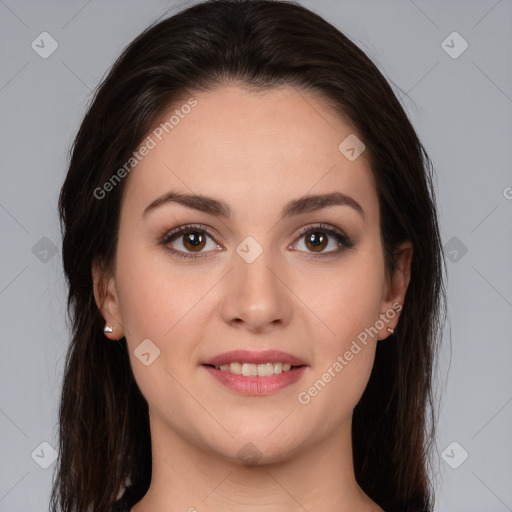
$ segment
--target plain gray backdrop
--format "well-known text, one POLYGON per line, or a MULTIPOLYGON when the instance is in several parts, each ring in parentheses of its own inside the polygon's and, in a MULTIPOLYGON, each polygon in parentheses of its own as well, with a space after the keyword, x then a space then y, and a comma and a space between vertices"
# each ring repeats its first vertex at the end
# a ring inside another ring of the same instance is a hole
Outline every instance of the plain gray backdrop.
MULTIPOLYGON (((512 274, 511 270, 512 240, 512 2, 508 0, 453 1, 305 0, 301 2, 338 27, 372 58, 400 98, 436 169, 439 216, 448 269, 448 321, 445 329, 438 380, 442 398, 437 444, 439 465, 436 512, 512 512, 512 371, 512 274)), ((0 79, 1 147, 0 230, 2 237, 0 280, 0 307, 2 338, 0 414, 1 450, 0 512, 47 511, 57 440, 57 416, 64 357, 69 340, 65 319, 66 291, 60 255, 61 240, 56 207, 59 190, 67 170, 68 152, 93 90, 126 45, 159 16, 196 2, 145 1, 30 1, 0 0, 0 79)))

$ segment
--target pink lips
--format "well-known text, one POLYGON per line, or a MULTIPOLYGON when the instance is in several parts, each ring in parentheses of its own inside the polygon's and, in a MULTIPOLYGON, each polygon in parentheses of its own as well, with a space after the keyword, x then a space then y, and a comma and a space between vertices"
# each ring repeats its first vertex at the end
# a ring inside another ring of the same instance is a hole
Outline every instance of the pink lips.
POLYGON ((206 361, 203 365, 206 371, 220 383, 232 390, 238 393, 248 395, 266 395, 277 391, 298 381, 308 368, 308 365, 302 360, 290 354, 276 350, 269 350, 257 352, 245 350, 235 350, 218 355, 206 361), (223 371, 214 367, 233 362, 259 364, 270 362, 276 362, 289 363, 293 367, 288 371, 268 376, 248 376, 238 375, 227 371, 223 371))
POLYGON ((298 381, 307 369, 306 366, 295 367, 288 371, 270 376, 261 377, 257 376, 247 376, 233 374, 227 371, 218 370, 210 366, 204 366, 205 370, 220 383, 232 390, 245 395, 266 395, 279 390, 298 381))
POLYGON ((219 366, 223 364, 228 364, 232 362, 236 362, 258 364, 262 364, 268 362, 277 362, 288 363, 294 366, 302 366, 307 364, 303 360, 288 353, 277 350, 269 350, 256 352, 247 350, 235 350, 233 351, 227 352, 214 357, 204 362, 203 364, 208 365, 219 366))

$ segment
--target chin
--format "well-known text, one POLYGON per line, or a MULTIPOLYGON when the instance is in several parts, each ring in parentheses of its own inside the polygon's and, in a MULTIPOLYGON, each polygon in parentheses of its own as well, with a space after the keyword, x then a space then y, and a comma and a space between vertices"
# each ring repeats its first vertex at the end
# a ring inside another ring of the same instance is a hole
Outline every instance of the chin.
MULTIPOLYGON (((241 464, 245 466, 252 466, 278 463, 286 460, 292 456, 295 452, 304 447, 304 443, 298 440, 291 443, 289 432, 284 436, 276 433, 267 435, 273 429, 269 429, 265 435, 251 435, 247 433, 244 435, 234 435, 234 439, 230 439, 228 446, 221 447, 217 447, 217 453, 233 462, 241 464)), ((276 428, 274 424, 272 428, 276 428)))

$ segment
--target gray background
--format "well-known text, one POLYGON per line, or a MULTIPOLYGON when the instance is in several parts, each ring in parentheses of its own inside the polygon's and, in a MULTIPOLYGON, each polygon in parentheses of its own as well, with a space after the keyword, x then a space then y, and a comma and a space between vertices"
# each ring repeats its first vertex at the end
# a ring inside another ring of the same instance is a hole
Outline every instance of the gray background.
MULTIPOLYGON (((512 511, 512 385, 511 358, 512 306, 511 237, 512 201, 512 1, 349 1, 321 0, 302 2, 342 30, 366 51, 394 86, 435 165, 441 229, 448 265, 448 321, 445 331, 439 379, 442 398, 437 445, 438 458, 437 511, 512 511), (470 46, 457 59, 448 54, 461 51, 463 40, 446 37, 456 30, 470 46)), ((51 463, 51 447, 56 447, 57 407, 68 335, 65 320, 65 288, 60 255, 60 235, 55 204, 65 175, 69 148, 77 130, 91 92, 125 46, 158 16, 192 3, 116 1, 31 1, 0 0, 0 73, 1 145, 0 232, 2 236, 0 279, 0 312, 2 336, 0 415, 1 448, 0 511, 46 511, 55 463, 51 463), (56 51, 44 60, 30 45, 45 30, 59 43, 56 51)))

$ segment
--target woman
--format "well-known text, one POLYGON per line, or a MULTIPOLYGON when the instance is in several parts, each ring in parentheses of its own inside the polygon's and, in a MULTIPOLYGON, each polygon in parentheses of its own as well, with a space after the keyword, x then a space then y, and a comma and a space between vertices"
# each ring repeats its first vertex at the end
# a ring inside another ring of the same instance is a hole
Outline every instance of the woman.
POLYGON ((435 431, 432 373, 444 316, 443 260, 437 221, 431 162, 388 83, 367 56, 327 21, 296 3, 264 0, 219 1, 200 3, 149 27, 126 48, 96 93, 76 137, 59 204, 63 234, 63 263, 69 286, 68 306, 74 332, 67 356, 60 409, 60 456, 52 496, 52 511, 154 510, 225 511, 418 511, 431 510, 434 502, 430 457, 435 431))

